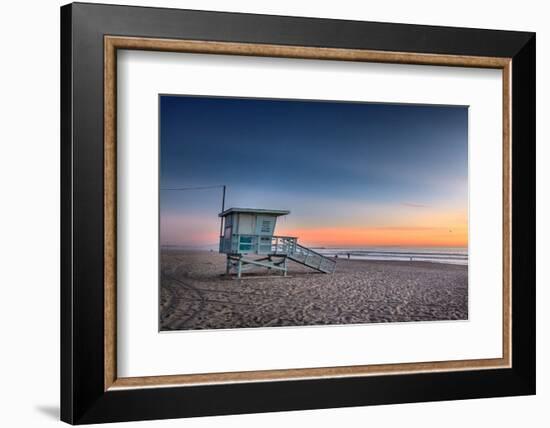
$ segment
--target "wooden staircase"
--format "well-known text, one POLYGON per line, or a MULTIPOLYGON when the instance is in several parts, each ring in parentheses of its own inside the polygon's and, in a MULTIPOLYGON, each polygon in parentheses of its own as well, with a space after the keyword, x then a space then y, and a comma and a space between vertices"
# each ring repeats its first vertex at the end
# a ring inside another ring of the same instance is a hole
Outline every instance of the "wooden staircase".
POLYGON ((288 252, 287 257, 293 261, 304 265, 308 267, 324 273, 330 274, 334 272, 336 265, 336 261, 330 258, 324 256, 304 246, 295 243, 292 247, 292 250, 288 252))

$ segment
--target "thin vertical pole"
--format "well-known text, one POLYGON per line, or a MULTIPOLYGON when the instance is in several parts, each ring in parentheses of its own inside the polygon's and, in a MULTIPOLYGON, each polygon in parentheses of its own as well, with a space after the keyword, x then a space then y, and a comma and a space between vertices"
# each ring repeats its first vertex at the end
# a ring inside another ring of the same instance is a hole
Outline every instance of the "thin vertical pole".
MULTIPOLYGON (((223 185, 222 188, 223 188, 222 193, 222 201, 221 212, 223 213, 225 209, 225 201, 226 189, 226 185, 223 185)), ((223 227, 224 217, 221 217, 220 220, 220 238, 224 237, 223 236, 223 227)))

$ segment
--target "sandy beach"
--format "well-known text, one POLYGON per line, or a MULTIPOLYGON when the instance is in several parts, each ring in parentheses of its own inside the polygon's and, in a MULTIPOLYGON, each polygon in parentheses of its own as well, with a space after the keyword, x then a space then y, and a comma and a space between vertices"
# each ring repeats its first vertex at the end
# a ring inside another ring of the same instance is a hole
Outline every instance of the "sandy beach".
POLYGON ((239 280, 225 276, 225 255, 216 252, 163 249, 161 255, 160 330, 215 329, 290 326, 448 320, 465 320, 468 316, 468 266, 423 262, 352 260, 338 259, 336 272, 331 275, 315 272, 299 264, 289 262, 289 276, 285 278, 274 272, 269 275, 263 270, 246 274, 246 279, 239 280))

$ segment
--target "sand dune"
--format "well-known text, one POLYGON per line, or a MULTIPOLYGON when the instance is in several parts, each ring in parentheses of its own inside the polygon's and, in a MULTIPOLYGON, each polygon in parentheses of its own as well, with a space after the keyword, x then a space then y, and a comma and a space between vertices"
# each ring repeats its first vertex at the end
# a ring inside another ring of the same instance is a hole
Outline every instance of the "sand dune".
POLYGON ((285 278, 276 273, 266 276, 265 270, 247 274, 247 279, 239 280, 222 275, 225 271, 225 256, 214 252, 163 250, 161 254, 161 311, 160 318, 161 330, 238 328, 391 322, 447 320, 463 320, 468 318, 468 267, 464 266, 417 262, 348 260, 338 259, 336 272, 332 276, 315 272, 289 261, 289 276, 285 278))

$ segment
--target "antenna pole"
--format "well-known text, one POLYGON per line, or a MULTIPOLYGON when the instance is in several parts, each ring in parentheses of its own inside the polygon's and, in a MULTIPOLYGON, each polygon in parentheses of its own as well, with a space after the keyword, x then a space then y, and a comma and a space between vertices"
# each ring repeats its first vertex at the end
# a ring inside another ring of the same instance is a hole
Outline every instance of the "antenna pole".
MULTIPOLYGON (((223 185, 222 188, 223 188, 222 193, 222 203, 221 212, 223 213, 225 209, 225 203, 226 189, 226 185, 223 185)), ((224 218, 222 216, 220 219, 220 239, 223 235, 223 222, 224 218)))

